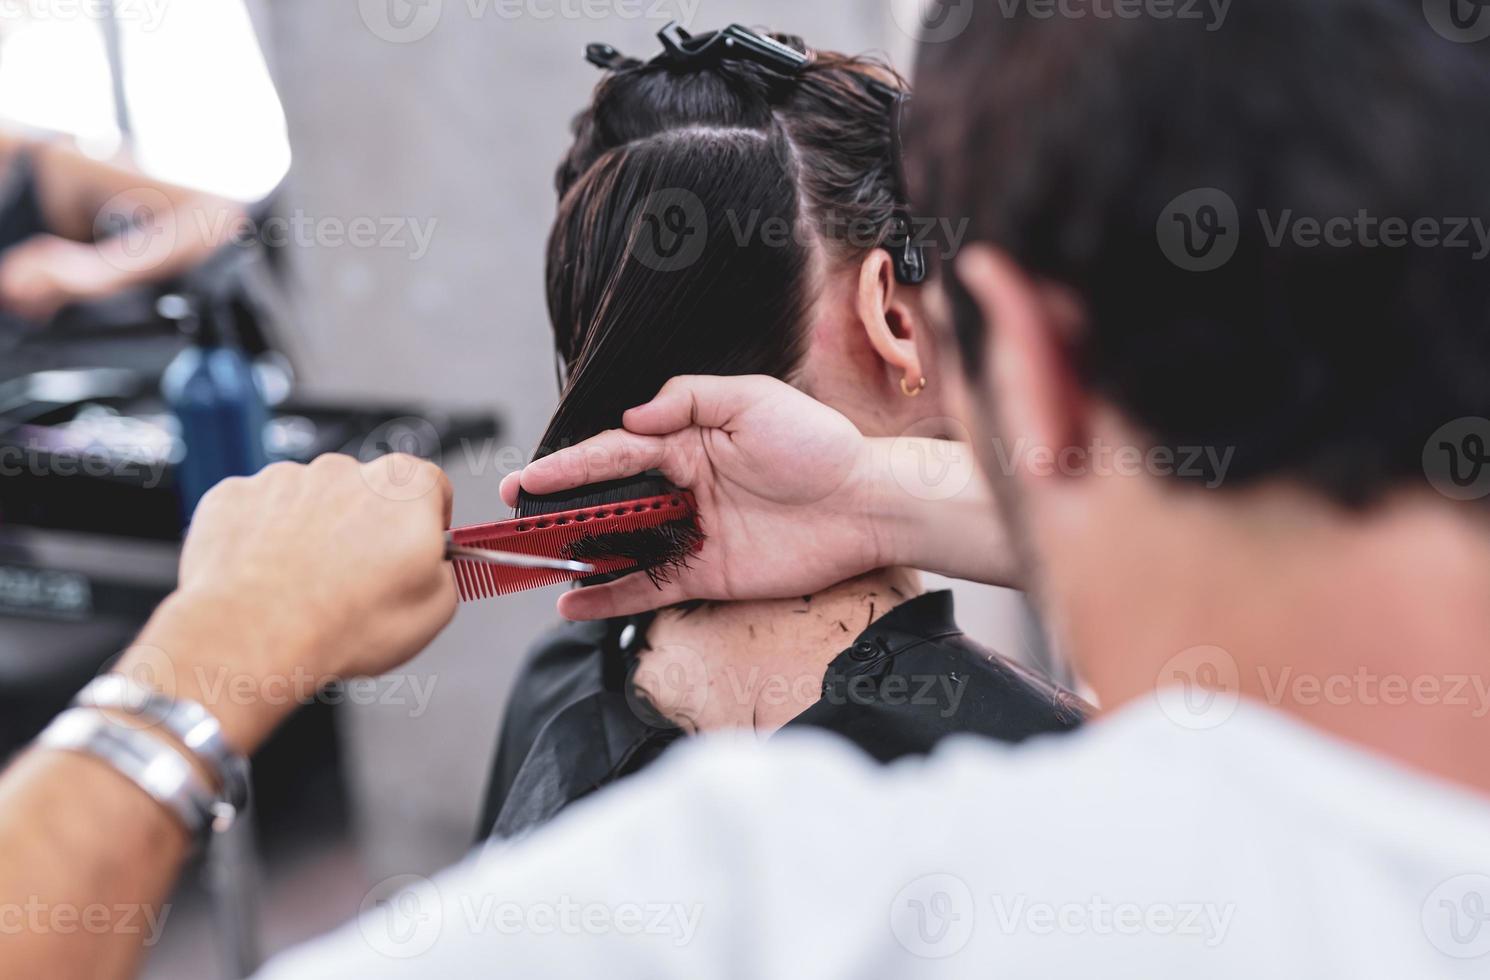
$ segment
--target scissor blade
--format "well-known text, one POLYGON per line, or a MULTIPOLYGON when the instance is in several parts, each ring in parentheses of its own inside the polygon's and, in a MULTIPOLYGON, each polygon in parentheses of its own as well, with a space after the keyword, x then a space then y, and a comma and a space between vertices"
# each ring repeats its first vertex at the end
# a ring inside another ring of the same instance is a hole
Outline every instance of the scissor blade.
POLYGON ((499 566, 529 569, 541 569, 571 572, 579 574, 593 574, 596 570, 595 565, 574 561, 517 553, 471 548, 453 544, 448 544, 446 558, 461 558, 499 566))

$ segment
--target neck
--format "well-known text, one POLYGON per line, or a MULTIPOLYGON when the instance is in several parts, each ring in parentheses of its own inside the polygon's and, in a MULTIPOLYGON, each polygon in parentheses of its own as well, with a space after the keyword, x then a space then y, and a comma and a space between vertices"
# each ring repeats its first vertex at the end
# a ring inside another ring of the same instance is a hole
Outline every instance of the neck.
POLYGON ((847 581, 813 595, 794 599, 715 604, 690 612, 664 611, 652 625, 634 681, 658 710, 689 732, 745 728, 771 733, 818 701, 827 665, 869 625, 922 590, 917 572, 901 568, 887 568, 847 581))
POLYGON ((1139 498, 1116 501, 1127 517, 1087 536, 1064 581, 1050 580, 1069 612, 1064 632, 1106 708, 1153 696, 1156 683, 1219 677, 1223 686, 1401 763, 1490 793, 1490 756, 1482 750, 1490 716, 1490 535, 1468 505, 1452 505, 1428 495, 1404 496, 1357 515, 1284 490, 1228 492, 1225 498, 1187 487, 1138 490, 1139 498))

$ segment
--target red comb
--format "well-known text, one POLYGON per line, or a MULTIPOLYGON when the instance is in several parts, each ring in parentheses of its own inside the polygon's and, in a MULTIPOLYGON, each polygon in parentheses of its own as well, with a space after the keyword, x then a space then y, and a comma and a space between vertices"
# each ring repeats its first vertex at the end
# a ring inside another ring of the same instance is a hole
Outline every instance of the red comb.
MULTIPOLYGON (((573 558, 572 547, 583 539, 654 528, 673 521, 696 519, 696 504, 691 494, 681 491, 674 493, 532 517, 451 529, 452 543, 466 547, 564 559, 573 558)), ((584 558, 597 569, 590 574, 549 570, 531 570, 491 565, 458 557, 453 560, 460 597, 464 601, 514 593, 596 575, 637 570, 637 560, 624 557, 584 558)))

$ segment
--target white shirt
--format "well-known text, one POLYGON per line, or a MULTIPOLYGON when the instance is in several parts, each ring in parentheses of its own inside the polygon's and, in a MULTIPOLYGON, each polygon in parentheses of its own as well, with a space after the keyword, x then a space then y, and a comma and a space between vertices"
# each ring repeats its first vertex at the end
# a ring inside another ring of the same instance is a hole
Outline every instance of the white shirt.
POLYGON ((1174 724, 1149 701, 1071 735, 1010 748, 979 740, 955 739, 929 759, 880 767, 828 735, 784 735, 760 745, 702 739, 648 770, 579 804, 522 844, 493 849, 383 902, 366 901, 361 919, 268 965, 265 980, 497 977, 709 978, 1024 977, 1251 978, 1270 976, 1377 978, 1490 977, 1490 801, 1378 760, 1265 709, 1244 704, 1215 729, 1193 730, 1174 724))

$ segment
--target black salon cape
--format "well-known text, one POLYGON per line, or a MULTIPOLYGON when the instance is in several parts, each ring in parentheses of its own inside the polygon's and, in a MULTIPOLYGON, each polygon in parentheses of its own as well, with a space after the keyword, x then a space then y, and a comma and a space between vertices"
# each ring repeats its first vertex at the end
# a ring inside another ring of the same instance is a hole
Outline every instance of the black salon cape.
MULTIPOLYGON (((966 732, 1014 743, 1036 734, 1064 732, 1080 724, 1086 707, 1078 698, 969 640, 956 626, 951 592, 927 593, 902 604, 868 627, 830 663, 825 675, 822 699, 788 722, 784 729, 814 727, 841 735, 881 762, 929 752, 942 737, 966 732)), ((552 630, 533 648, 517 681, 500 736, 478 836, 514 837, 545 823, 568 804, 649 764, 682 735, 675 727, 656 727, 644 720, 650 713, 626 694, 626 675, 649 619, 570 624, 552 630)))

